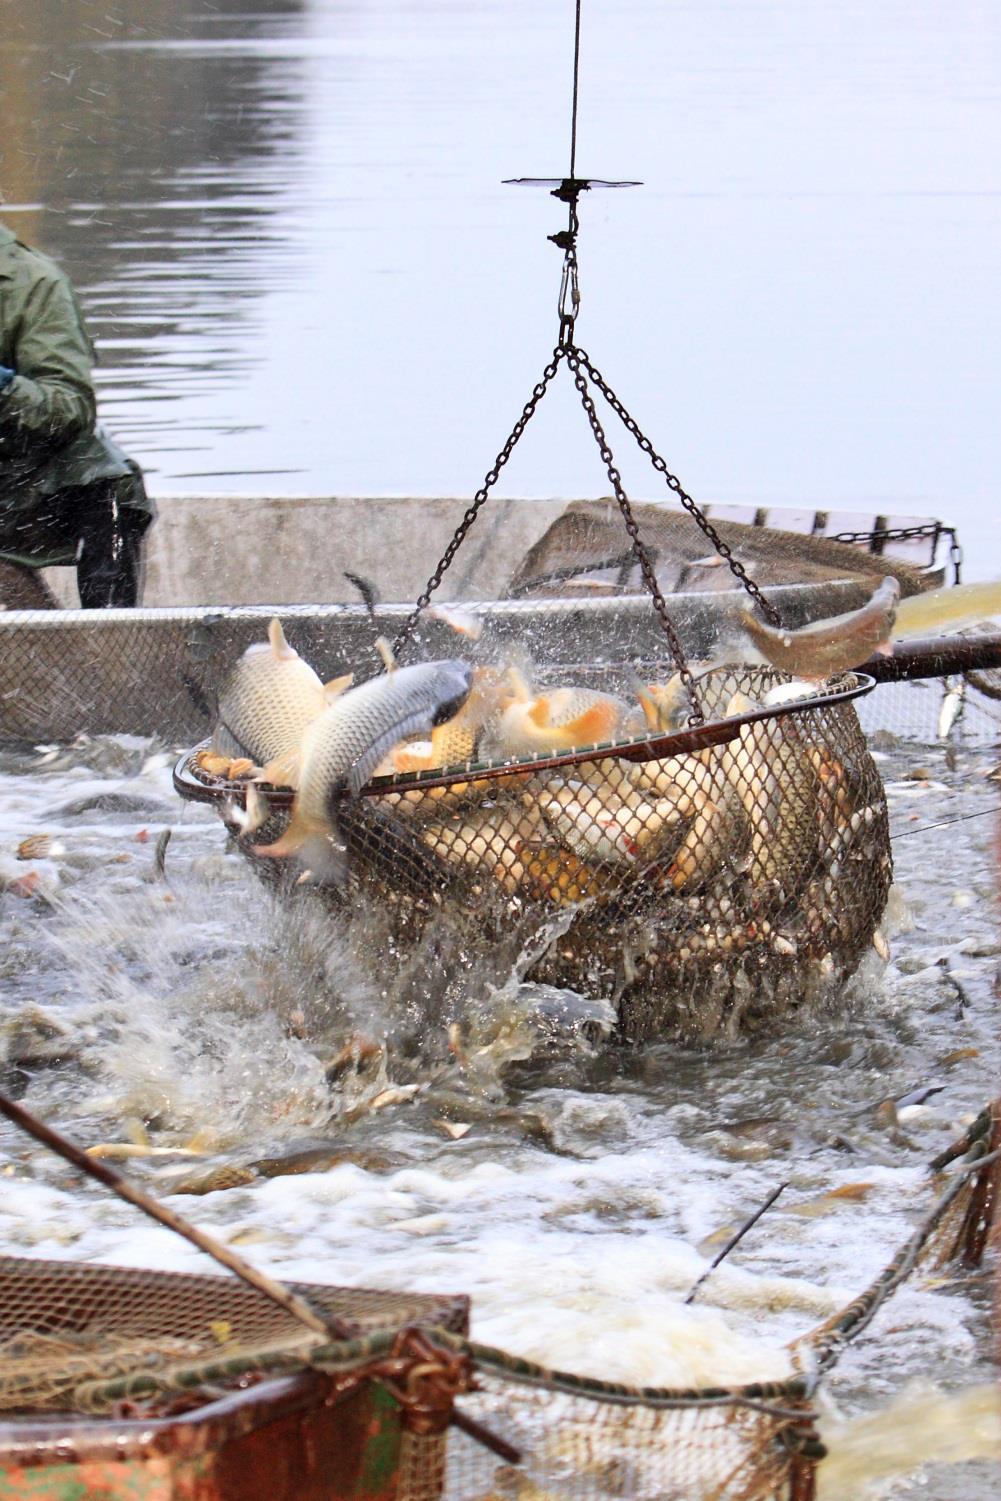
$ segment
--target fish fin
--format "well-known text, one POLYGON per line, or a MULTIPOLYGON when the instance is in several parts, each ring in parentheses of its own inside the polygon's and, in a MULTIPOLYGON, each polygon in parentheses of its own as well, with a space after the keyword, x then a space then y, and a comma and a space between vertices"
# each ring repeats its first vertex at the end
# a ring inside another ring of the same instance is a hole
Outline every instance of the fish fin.
POLYGON ((273 617, 269 623, 268 632, 268 637, 272 653, 277 660, 285 660, 296 657, 298 655, 288 643, 284 633, 279 617, 273 617))
POLYGON ((643 712, 648 728, 655 731, 659 728, 659 716, 657 706, 648 689, 645 685, 639 684, 636 689, 636 694, 643 712))
POLYGON ((251 845, 252 854, 270 858, 282 858, 298 853, 307 842, 327 837, 331 831, 330 826, 304 816, 294 804, 292 815, 286 828, 277 840, 268 845, 251 845))
POLYGON ((352 686, 354 679, 354 673, 350 672, 333 679, 324 684, 324 692, 327 702, 331 702, 352 686))
POLYGON ((286 787, 295 790, 299 787, 300 767, 300 750, 296 748, 268 762, 262 769, 261 779, 274 787, 286 787))
POLYGON ((398 665, 391 645, 386 637, 379 635, 374 642, 375 649, 381 659, 386 672, 394 672, 398 665))
POLYGON ((420 735, 426 736, 430 734, 430 715, 425 708, 402 719, 386 731, 357 758, 347 775, 346 784, 350 794, 357 795, 370 778, 381 761, 400 741, 420 735))
POLYGON ((879 644, 875 649, 874 655, 883 655, 887 657, 892 657, 894 653, 893 642, 888 639, 879 644))
POLYGON ((377 606, 380 601, 379 593, 375 585, 364 577, 349 571, 344 571, 343 575, 354 587, 359 593, 370 617, 374 618, 377 606))

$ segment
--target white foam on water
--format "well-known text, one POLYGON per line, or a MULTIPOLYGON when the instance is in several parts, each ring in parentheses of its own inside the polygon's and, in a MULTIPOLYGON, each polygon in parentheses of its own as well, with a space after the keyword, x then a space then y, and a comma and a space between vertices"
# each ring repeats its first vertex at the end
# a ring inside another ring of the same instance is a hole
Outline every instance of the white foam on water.
MULTIPOLYGON (((797 1021, 795 1032, 702 1055, 669 1045, 619 1055, 573 1047, 556 1063, 510 1079, 506 1061, 531 1051, 536 994, 519 969, 465 982, 466 1021, 489 1052, 460 1140, 441 1130, 434 1089, 452 1089, 451 1119, 462 1121, 462 1076, 446 1047, 448 1013, 430 1004, 421 1030, 423 971, 415 970, 405 997, 394 991, 394 959, 382 948, 367 953, 331 917, 274 906, 209 812, 175 801, 167 762, 142 743, 124 747, 93 743, 43 764, 7 757, 0 767, 0 883, 36 869, 57 880, 47 899, 0 895, 11 947, 0 994, 0 1063, 30 1106, 83 1141, 123 1140, 138 1120, 158 1147, 200 1141, 207 1158, 135 1160, 125 1168, 161 1194, 222 1160, 247 1163, 322 1143, 348 1161, 170 1203, 283 1278, 471 1294, 475 1336, 544 1362, 625 1380, 674 1386, 771 1379, 791 1370, 788 1343, 828 1317, 877 1274, 933 1199, 923 1166, 988 1096, 997 1058, 990 993, 994 962, 989 914, 950 904, 957 880, 979 892, 991 830, 975 820, 930 864, 917 839, 900 843, 893 960, 884 983, 875 967, 851 1009, 797 1021), (790 1187, 688 1307, 681 1301, 723 1239, 784 1179, 790 1187), (391 1042, 388 1062, 329 1083, 329 1060, 358 1032, 391 1042), (874 1123, 873 1104, 940 1075, 948 1087, 892 1131, 874 1123), (65 851, 31 863, 14 858, 19 841, 46 831, 65 851), (969 1004, 960 1020, 938 959, 962 966, 969 1004), (114 794, 136 800, 136 808, 66 812, 81 799, 114 794), (417 1091, 376 1111, 364 1108, 399 1082, 417 1091), (152 871, 156 834, 170 827, 163 880, 152 871)), ((198 1271, 212 1270, 192 1249, 5 1129, 0 1139, 0 1247, 16 1253, 198 1271)), ((834 1376, 875 1392, 928 1366, 958 1372, 978 1358, 977 1317, 965 1296, 924 1286, 920 1276, 905 1287, 834 1376)), ((929 822, 954 805, 950 787, 923 800, 929 822)))

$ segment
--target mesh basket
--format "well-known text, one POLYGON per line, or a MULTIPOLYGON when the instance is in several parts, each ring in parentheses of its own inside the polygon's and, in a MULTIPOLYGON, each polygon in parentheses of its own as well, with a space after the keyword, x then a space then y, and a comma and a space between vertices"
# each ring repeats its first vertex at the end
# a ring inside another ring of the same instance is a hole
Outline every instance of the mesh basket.
MULTIPOLYGON (((709 724, 655 741, 636 740, 527 761, 475 764, 412 776, 373 779, 360 798, 339 803, 339 826, 350 857, 347 887, 328 898, 379 908, 397 937, 416 939, 432 922, 470 955, 481 945, 543 937, 529 977, 610 997, 618 1004, 623 1036, 635 1040, 675 1032, 706 1037, 758 1026, 844 982, 871 944, 885 904, 892 873, 885 797, 851 700, 871 688, 870 680, 846 676, 779 710, 751 707, 787 679, 771 668, 715 668, 697 680, 709 724)), ((243 787, 208 774, 193 753, 180 762, 174 780, 182 796, 214 802, 231 824, 243 787)), ((270 788, 268 823, 240 845, 264 880, 294 881, 301 873, 252 854, 248 846, 277 838, 287 821, 293 793, 270 788)))
MULTIPOLYGON (((4 1256, 0 1258, 0 1412, 67 1408, 72 1394, 83 1382, 185 1362, 223 1360, 237 1352, 246 1359, 277 1348, 290 1349, 312 1337, 294 1317, 235 1279, 69 1263, 4 1256)), ((358 1334, 420 1322, 462 1333, 468 1319, 468 1299, 331 1287, 318 1284, 294 1284, 296 1290, 320 1311, 358 1334)))

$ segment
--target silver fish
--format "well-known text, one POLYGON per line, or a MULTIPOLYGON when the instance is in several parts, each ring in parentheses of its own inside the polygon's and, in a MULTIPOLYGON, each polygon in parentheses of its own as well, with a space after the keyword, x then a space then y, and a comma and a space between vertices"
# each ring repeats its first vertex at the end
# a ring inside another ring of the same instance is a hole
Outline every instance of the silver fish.
POLYGON ((746 610, 741 611, 741 623, 756 647, 772 665, 794 676, 821 678, 859 666, 875 651, 887 650, 900 592, 898 581, 888 576, 880 584, 866 604, 859 609, 815 622, 794 631, 767 626, 746 610))
POLYGON ((962 712, 965 703, 966 681, 962 676, 944 695, 939 713, 937 727, 937 739, 948 740, 954 727, 962 712))
POLYGON ((465 701, 472 683, 472 667, 458 660, 445 660, 402 668, 373 679, 344 693, 308 725, 302 738, 300 782, 288 828, 274 844, 253 847, 256 854, 279 858, 297 853, 317 879, 339 880, 343 874, 343 851, 336 848, 336 802, 343 793, 357 794, 392 747, 404 738, 429 734, 433 727, 452 717, 465 701))
POLYGON ((315 672, 286 641, 279 619, 270 621, 267 642, 251 645, 242 655, 219 692, 219 717, 214 736, 215 751, 231 757, 248 757, 258 766, 282 759, 296 748, 307 725, 323 711, 328 701, 324 685, 315 672))

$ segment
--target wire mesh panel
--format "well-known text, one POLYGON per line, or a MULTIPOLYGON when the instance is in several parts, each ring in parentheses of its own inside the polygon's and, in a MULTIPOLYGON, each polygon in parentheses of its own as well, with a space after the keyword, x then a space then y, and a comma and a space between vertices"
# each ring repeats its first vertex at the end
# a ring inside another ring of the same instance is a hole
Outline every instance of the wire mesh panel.
MULTIPOLYGON (((533 1391, 481 1376, 481 1392, 473 1399, 463 1399, 463 1409, 501 1432, 521 1449, 523 1460, 517 1467, 506 1465, 461 1434, 450 1436, 443 1494, 447 1501, 520 1501, 546 1496, 556 1501, 599 1501, 603 1498, 627 1496, 637 1501, 768 1501, 787 1496, 794 1456, 784 1438, 796 1432, 797 1416, 794 1406, 777 1403, 772 1414, 736 1401, 699 1405, 696 1401, 667 1410, 641 1405, 624 1407, 542 1391, 533 1391)), ((430 1501, 434 1491, 413 1484, 405 1501, 430 1501)))
MULTIPOLYGON (((544 935, 530 977, 611 997, 618 1003, 623 1036, 639 1040, 673 1031, 705 1038, 756 1026, 827 993, 852 973, 870 944, 882 914, 892 874, 885 798, 849 696, 862 689, 851 677, 780 709, 760 707, 787 680, 773 669, 734 667, 714 669, 699 679, 699 691, 721 742, 678 754, 663 754, 636 740, 569 754, 373 780, 362 798, 339 801, 336 816, 348 856, 348 883, 329 897, 379 908, 396 933, 416 938, 432 920, 470 946, 544 935)), ((240 842, 259 874, 267 880, 296 880, 302 872, 252 853, 283 831, 292 794, 271 791, 271 813, 264 827, 240 842)), ((176 779, 182 794, 215 801, 236 828, 234 809, 241 787, 212 776, 191 756, 176 779)))

